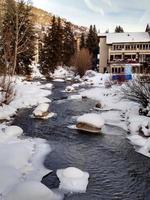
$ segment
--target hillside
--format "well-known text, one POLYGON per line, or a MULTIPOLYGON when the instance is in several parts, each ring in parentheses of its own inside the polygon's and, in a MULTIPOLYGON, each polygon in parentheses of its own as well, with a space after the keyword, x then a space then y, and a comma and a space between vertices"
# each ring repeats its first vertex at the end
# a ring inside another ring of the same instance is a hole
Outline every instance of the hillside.
MULTIPOLYGON (((52 18, 53 14, 45 11, 41 9, 33 7, 32 9, 33 17, 33 22, 35 25, 35 26, 40 28, 41 27, 46 27, 50 25, 52 18)), ((79 34, 83 32, 87 31, 87 27, 80 26, 72 24, 72 26, 74 33, 79 34)), ((62 18, 62 24, 67 20, 62 18)))

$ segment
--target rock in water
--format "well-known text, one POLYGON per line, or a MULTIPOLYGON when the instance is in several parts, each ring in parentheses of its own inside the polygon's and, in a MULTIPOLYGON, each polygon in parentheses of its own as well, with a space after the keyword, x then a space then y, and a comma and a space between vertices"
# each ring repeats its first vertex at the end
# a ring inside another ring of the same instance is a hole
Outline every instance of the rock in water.
POLYGON ((87 114, 85 114, 81 116, 77 119, 77 123, 76 127, 80 130, 86 131, 88 132, 99 133, 104 125, 104 121, 99 114, 91 113, 87 114))
POLYGON ((101 129, 94 127, 91 126, 87 124, 83 123, 78 123, 76 126, 78 129, 84 131, 94 133, 98 133, 102 130, 101 129))
POLYGON ((102 107, 101 103, 99 103, 101 102, 97 103, 95 107, 101 109, 102 107))
POLYGON ((82 193, 86 192, 86 189, 88 184, 89 174, 86 172, 84 172, 77 168, 71 167, 68 168, 59 170, 57 170, 57 175, 60 181, 60 185, 59 188, 65 192, 78 192, 82 193))
POLYGON ((49 105, 48 103, 44 103, 42 104, 41 104, 38 106, 37 107, 33 112, 34 117, 39 118, 43 118, 47 116, 48 116, 49 112, 48 113, 49 105))

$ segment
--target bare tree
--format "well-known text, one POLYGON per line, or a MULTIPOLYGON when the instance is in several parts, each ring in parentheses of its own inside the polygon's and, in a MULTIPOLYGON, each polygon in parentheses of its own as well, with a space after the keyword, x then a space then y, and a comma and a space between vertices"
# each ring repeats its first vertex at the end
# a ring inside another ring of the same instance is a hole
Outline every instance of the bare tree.
POLYGON ((2 23, 1 42, 2 49, 1 53, 2 55, 1 57, 5 66, 3 82, 4 92, 6 99, 4 102, 7 102, 8 97, 11 96, 7 93, 12 93, 12 89, 11 85, 13 77, 16 71, 16 67, 17 67, 20 56, 24 53, 29 52, 29 48, 32 38, 32 42, 34 45, 33 34, 30 34, 32 28, 32 24, 30 24, 31 18, 31 5, 29 1, 27 2, 23 0, 18 1, 12 0, 5 0, 3 12, 3 14, 1 18, 2 23))
POLYGON ((79 52, 75 52, 77 53, 73 56, 71 63, 72 61, 72 65, 74 65, 76 67, 77 71, 81 77, 84 76, 85 72, 90 69, 91 69, 92 64, 91 62, 92 56, 89 52, 88 49, 84 48, 82 48, 79 52))

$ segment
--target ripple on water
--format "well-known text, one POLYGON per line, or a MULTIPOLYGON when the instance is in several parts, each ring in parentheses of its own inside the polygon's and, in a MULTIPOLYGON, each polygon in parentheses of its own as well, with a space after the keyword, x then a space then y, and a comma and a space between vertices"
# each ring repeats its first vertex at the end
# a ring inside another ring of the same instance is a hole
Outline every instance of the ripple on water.
POLYGON ((132 146, 125 140, 125 132, 120 128, 112 126, 105 126, 103 130, 104 134, 99 136, 93 135, 80 134, 77 130, 66 128, 70 125, 74 125, 75 120, 71 117, 81 115, 89 111, 95 105, 95 101, 89 100, 82 101, 82 100, 61 100, 67 97, 66 94, 61 92, 66 87, 65 83, 54 83, 54 87, 52 97, 53 101, 51 105, 51 112, 57 113, 57 117, 52 118, 45 121, 42 121, 29 118, 29 114, 33 113, 31 109, 26 109, 19 112, 18 115, 14 121, 14 124, 22 127, 30 137, 40 137, 48 140, 53 150, 46 158, 44 163, 47 168, 54 170, 54 172, 43 178, 43 183, 49 187, 49 188, 58 187, 59 183, 56 174, 56 170, 69 167, 76 167, 84 171, 89 172, 90 176, 88 188, 85 194, 66 195, 65 200, 138 200, 150 200, 150 160, 134 151, 132 146))

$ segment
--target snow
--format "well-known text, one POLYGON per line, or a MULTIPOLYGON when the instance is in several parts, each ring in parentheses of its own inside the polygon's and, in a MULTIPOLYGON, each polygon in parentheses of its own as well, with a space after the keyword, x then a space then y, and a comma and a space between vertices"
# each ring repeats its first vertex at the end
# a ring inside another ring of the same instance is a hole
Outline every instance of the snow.
MULTIPOLYGON (((110 74, 103 74, 95 72, 91 70, 88 70, 82 78, 82 79, 86 85, 101 86, 102 84, 102 86, 104 85, 106 81, 110 81, 110 74)), ((82 82, 81 84, 83 84, 82 82)))
POLYGON ((39 105, 38 105, 33 112, 34 117, 35 116, 42 117, 43 115, 43 113, 48 112, 49 106, 49 104, 47 103, 43 103, 39 105))
MULTIPOLYGON (((44 159, 47 154, 52 150, 45 140, 36 138, 22 138, 23 131, 20 127, 14 126, 8 126, 4 123, 0 125, 0 195, 2 200, 9 199, 13 200, 28 199, 43 199, 47 200, 62 199, 60 196, 55 194, 40 182, 45 175, 51 172, 43 166, 44 159)), ((45 111, 49 108, 49 104, 50 100, 45 96, 49 96, 51 94, 52 84, 42 84, 39 82, 31 82, 23 81, 23 77, 14 77, 12 81, 12 86, 14 87, 15 93, 14 99, 11 101, 9 105, 4 105, 0 106, 0 120, 8 120, 16 114, 18 109, 25 108, 29 108, 36 105, 39 105, 40 111, 45 111)), ((49 113, 50 116, 53 113, 49 113)), ((0 94, 1 97, 1 91, 0 94)))
MULTIPOLYGON (((127 32, 123 33, 109 33, 105 34, 106 38, 106 42, 107 44, 120 43, 136 43, 134 42, 138 43, 145 42, 150 42, 150 37, 148 32, 127 32)), ((103 35, 104 37, 104 34, 103 35)))
MULTIPOLYGON (((121 85, 112 85, 111 78, 110 74, 102 74, 88 70, 82 79, 80 79, 80 82, 72 85, 74 88, 78 89, 78 94, 72 96, 68 99, 79 99, 84 96, 88 98, 96 101, 101 103, 102 108, 98 109, 94 107, 95 112, 100 113, 99 115, 107 125, 111 125, 119 127, 126 131, 130 132, 130 136, 127 136, 128 139, 138 152, 150 157, 149 151, 148 150, 150 147, 149 143, 148 143, 150 135, 150 118, 147 116, 140 116, 139 111, 140 105, 136 102, 131 101, 127 99, 122 99, 122 87, 125 87, 125 84, 121 85), (112 87, 108 88, 105 87, 108 81, 112 87)), ((91 123, 92 126, 98 124, 93 117, 86 116, 86 114, 78 118, 78 122, 87 123, 91 123)), ((148 111, 150 108, 150 106, 148 106, 148 111)), ((74 126, 70 127, 74 129, 74 126)))
POLYGON ((85 114, 79 117, 78 116, 77 122, 79 123, 83 123, 88 124, 92 126, 97 128, 101 128, 103 127, 105 122, 104 121, 104 120, 101 116, 100 114, 90 113, 86 114, 85 114))
POLYGON ((16 126, 8 126, 10 127, 6 127, 0 130, 0 136, 1 134, 0 138, 0 142, 8 140, 14 138, 12 137, 17 137, 22 135, 23 133, 23 131, 20 127, 16 126))
MULTIPOLYGON (((5 199, 11 199, 11 197, 15 193, 15 189, 19 185, 25 181, 33 181, 40 182, 43 176, 51 172, 47 169, 43 166, 44 157, 51 151, 50 147, 46 142, 45 140, 39 139, 35 139, 27 138, 21 139, 21 134, 22 136, 23 131, 20 127, 14 126, 12 126, 0 125, 0 191, 2 198, 2 200, 5 199), (10 190, 11 191, 11 195, 9 197, 9 195, 10 190)), ((16 199, 20 199, 18 198, 16 197, 16 199)))
POLYGON ((60 181, 60 185, 59 188, 64 191, 67 192, 73 192, 82 193, 86 192, 86 189, 88 184, 89 174, 86 172, 84 172, 77 168, 71 167, 69 167, 69 168, 57 170, 57 175, 60 181))
POLYGON ((37 64, 33 64, 30 66, 32 70, 32 78, 42 78, 43 76, 40 72, 39 67, 41 67, 37 64))
POLYGON ((30 182, 25 182, 20 184, 16 186, 16 188, 9 193, 7 200, 60 200, 64 198, 58 194, 56 194, 49 189, 44 185, 41 183, 33 181, 28 181, 30 182))
POLYGON ((23 108, 31 107, 35 105, 37 105, 41 103, 49 102, 51 101, 47 98, 45 97, 51 94, 51 90, 42 89, 44 88, 44 85, 43 85, 38 82, 32 82, 22 81, 22 79, 17 77, 16 76, 15 80, 12 85, 13 85, 15 93, 15 95, 13 101, 8 105, 3 104, 5 105, 0 106, 0 120, 10 120, 11 117, 16 114, 17 110, 23 108))
POLYGON ((82 98, 82 96, 80 95, 72 95, 67 99, 76 100, 81 100, 82 98))
POLYGON ((59 66, 58 65, 57 69, 55 69, 54 73, 50 75, 56 80, 54 81, 58 80, 56 81, 64 79, 73 78, 74 75, 74 71, 73 73, 72 68, 65 67, 59 66))

